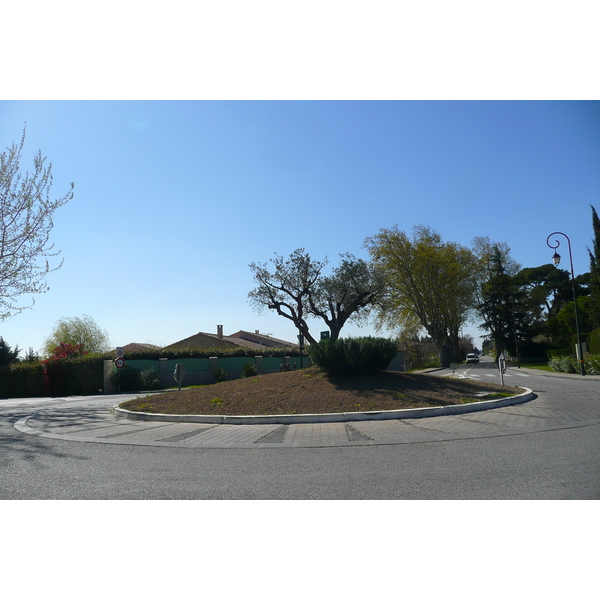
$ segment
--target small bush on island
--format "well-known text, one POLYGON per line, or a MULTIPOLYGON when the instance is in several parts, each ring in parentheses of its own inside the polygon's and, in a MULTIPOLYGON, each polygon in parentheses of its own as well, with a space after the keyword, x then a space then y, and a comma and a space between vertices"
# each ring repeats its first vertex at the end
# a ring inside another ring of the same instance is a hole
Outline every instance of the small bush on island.
POLYGON ((319 368, 330 376, 363 376, 372 375, 386 368, 396 355, 398 350, 396 341, 390 339, 373 337, 339 339, 335 341, 323 340, 316 344, 312 344, 309 349, 310 357, 319 368))

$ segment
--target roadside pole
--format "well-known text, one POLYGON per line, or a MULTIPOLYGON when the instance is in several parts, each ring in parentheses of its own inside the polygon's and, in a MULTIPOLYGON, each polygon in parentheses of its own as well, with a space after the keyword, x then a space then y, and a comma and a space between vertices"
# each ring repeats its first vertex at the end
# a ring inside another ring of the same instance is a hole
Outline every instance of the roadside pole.
POLYGON ((121 394, 121 370, 125 365, 124 352, 122 347, 116 347, 116 354, 115 365, 118 371, 118 390, 121 394))
POLYGON ((506 372, 506 363, 504 353, 502 353, 499 358, 498 365, 499 370, 500 374, 501 385, 504 385, 504 375, 506 372))

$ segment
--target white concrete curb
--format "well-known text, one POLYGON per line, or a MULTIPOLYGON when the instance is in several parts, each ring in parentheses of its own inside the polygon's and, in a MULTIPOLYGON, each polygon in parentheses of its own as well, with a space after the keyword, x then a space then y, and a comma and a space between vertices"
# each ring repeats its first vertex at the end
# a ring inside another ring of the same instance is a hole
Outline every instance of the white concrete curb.
POLYGON ((340 413, 269 415, 239 415, 234 416, 224 415, 174 415, 155 413, 145 413, 126 410, 116 405, 112 408, 112 412, 118 416, 135 420, 158 421, 240 425, 241 424, 286 424, 309 423, 324 423, 373 420, 409 419, 469 413, 522 403, 531 400, 534 395, 531 389, 523 387, 524 393, 509 397, 465 404, 426 408, 393 410, 387 411, 354 412, 340 413))

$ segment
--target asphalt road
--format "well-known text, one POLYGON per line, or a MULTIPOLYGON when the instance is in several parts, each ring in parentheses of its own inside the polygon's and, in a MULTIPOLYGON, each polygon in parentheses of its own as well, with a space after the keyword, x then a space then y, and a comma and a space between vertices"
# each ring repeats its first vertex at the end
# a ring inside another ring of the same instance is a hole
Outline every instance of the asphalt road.
MULTIPOLYGON (((97 443, 25 434, 14 426, 27 416, 40 421, 61 419, 67 426, 70 418, 105 419, 109 407, 117 402, 115 397, 13 400, 0 400, 0 499, 453 499, 600 499, 600 378, 562 377, 509 368, 505 383, 530 387, 538 396, 529 403, 504 409, 511 426, 497 424, 498 412, 488 411, 487 421, 440 417, 457 432, 451 439, 416 441, 314 447, 235 447, 221 448, 138 445, 113 438, 111 443, 97 443), (487 428, 480 436, 473 436, 473 427, 487 428)), ((499 374, 491 361, 460 367, 457 374, 497 382, 499 374)))

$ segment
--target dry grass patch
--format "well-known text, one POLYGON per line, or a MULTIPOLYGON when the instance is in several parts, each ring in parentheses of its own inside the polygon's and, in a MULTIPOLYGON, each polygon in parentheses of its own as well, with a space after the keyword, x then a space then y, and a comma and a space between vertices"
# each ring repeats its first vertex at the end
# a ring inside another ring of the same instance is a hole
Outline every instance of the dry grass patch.
POLYGON ((417 374, 393 372, 381 372, 374 376, 360 377, 330 378, 314 367, 309 369, 256 376, 144 397, 122 403, 120 407, 134 411, 174 414, 232 415, 272 415, 389 410, 441 406, 481 400, 481 394, 486 392, 508 396, 520 393, 520 388, 470 380, 460 380, 417 374))

